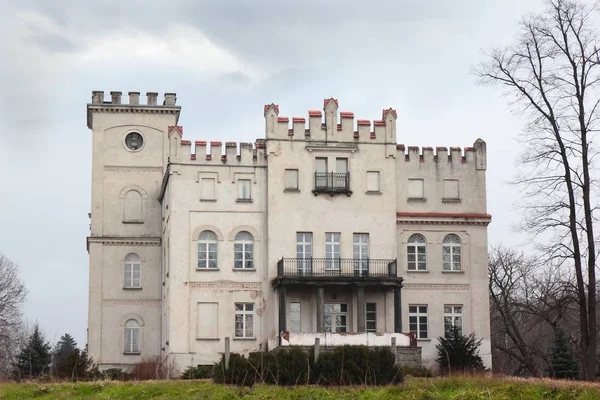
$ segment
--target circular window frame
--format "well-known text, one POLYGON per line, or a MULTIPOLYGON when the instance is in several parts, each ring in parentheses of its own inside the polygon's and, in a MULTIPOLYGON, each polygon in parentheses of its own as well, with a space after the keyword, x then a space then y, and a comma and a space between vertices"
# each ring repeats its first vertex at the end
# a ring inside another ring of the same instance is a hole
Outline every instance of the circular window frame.
POLYGON ((123 145, 126 150, 133 153, 141 151, 145 146, 146 144, 146 139, 144 135, 141 131, 137 130, 131 130, 126 132, 122 140, 123 145), (142 138, 142 145, 137 149, 132 149, 128 147, 126 140, 128 136, 133 133, 138 133, 142 138))

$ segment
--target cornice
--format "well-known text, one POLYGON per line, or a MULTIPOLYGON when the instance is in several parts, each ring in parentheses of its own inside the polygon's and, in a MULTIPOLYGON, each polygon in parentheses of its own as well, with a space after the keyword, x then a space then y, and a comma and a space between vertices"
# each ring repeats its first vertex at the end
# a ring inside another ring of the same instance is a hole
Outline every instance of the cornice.
POLYGON ((157 172, 162 173, 164 168, 160 167, 140 166, 127 166, 109 165, 105 165, 104 168, 105 171, 118 172, 133 172, 137 171, 144 172, 157 172))
POLYGON ((89 103, 87 106, 88 112, 95 113, 101 112, 112 113, 138 113, 161 114, 179 114, 181 110, 181 106, 157 106, 139 105, 117 104, 104 103, 102 104, 95 104, 89 103))
POLYGON ((89 252, 89 243, 100 243, 106 246, 147 246, 151 247, 155 246, 157 247, 161 245, 161 237, 118 237, 96 236, 88 236, 87 239, 87 247, 89 252))
POLYGON ((107 306, 133 305, 134 306, 159 307, 161 306, 161 300, 139 299, 106 299, 102 300, 102 305, 107 306))
POLYGON ((397 224, 412 224, 435 225, 463 225, 486 226, 491 222, 492 217, 490 214, 476 213, 449 213, 427 212, 397 212, 397 224))
POLYGON ((187 283, 190 288, 197 288, 228 291, 234 290, 237 291, 261 291, 261 283, 257 282, 244 282, 222 281, 218 281, 214 282, 189 282, 187 283))
POLYGON ((471 285, 467 284, 430 284, 408 283, 403 283, 403 290, 423 290, 446 291, 468 291, 471 285))

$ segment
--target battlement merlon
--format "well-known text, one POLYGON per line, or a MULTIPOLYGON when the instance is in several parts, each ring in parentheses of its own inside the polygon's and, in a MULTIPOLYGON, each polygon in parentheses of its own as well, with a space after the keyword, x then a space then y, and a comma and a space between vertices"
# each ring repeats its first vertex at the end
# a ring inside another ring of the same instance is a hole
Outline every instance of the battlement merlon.
POLYGON ((124 104, 122 92, 116 91, 110 91, 110 100, 106 101, 104 91, 92 91, 92 102, 87 104, 87 127, 92 130, 93 122, 93 113, 141 113, 164 114, 171 114, 175 115, 177 124, 182 107, 176 105, 176 93, 164 93, 164 98, 161 106, 158 103, 159 92, 146 92, 146 104, 140 104, 140 92, 128 92, 128 102, 124 104))
POLYGON ((292 117, 290 127, 290 117, 279 116, 279 106, 275 104, 264 105, 265 123, 265 135, 266 139, 285 140, 307 140, 322 141, 379 143, 396 145, 396 125, 397 113, 393 108, 383 109, 381 120, 357 120, 355 129, 354 112, 338 111, 339 105, 338 99, 330 98, 324 100, 323 113, 319 110, 308 110, 308 128, 306 124, 306 117, 292 117))
POLYGON ((200 140, 193 141, 182 139, 183 131, 183 127, 179 126, 170 126, 168 134, 169 138, 169 162, 174 163, 206 165, 207 164, 235 166, 259 166, 266 165, 266 156, 264 139, 257 139, 255 144, 251 143, 222 142, 217 140, 210 141, 200 140))
POLYGON ((473 164, 476 170, 487 170, 487 165, 486 142, 479 138, 474 143, 472 147, 450 147, 450 150, 446 147, 431 147, 406 146, 400 143, 396 147, 398 153, 397 160, 413 163, 429 163, 433 162, 438 163, 449 163, 454 165, 465 164, 473 164))

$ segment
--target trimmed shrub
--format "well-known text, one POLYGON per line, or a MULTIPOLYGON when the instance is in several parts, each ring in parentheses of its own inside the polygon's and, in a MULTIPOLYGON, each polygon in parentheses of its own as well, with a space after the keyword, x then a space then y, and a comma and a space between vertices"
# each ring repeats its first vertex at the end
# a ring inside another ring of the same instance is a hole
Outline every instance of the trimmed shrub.
POLYGON ((439 364, 440 370, 443 374, 454 372, 477 371, 483 371, 484 367, 482 359, 479 355, 479 348, 481 344, 481 340, 477 340, 475 334, 463 335, 457 327, 453 326, 447 333, 447 337, 439 337, 436 347, 437 351, 437 363, 439 364))
POLYGON ((354 384, 375 385, 384 385, 396 383, 401 383, 403 379, 402 369, 395 364, 395 355, 387 348, 369 348, 365 346, 344 346, 340 347, 336 347, 332 353, 322 353, 314 366, 315 382, 320 384, 329 385, 350 385, 354 384))
POLYGON ((208 379, 212 378, 214 365, 199 365, 195 367, 191 366, 186 369, 182 374, 181 379, 208 379))
POLYGON ((294 347, 284 350, 280 350, 268 353, 251 353, 248 358, 251 367, 256 373, 255 380, 264 383, 282 385, 291 385, 306 384, 310 383, 311 371, 311 359, 302 349, 294 347))
POLYGON ((250 373, 250 365, 245 356, 235 353, 230 353, 229 367, 226 371, 225 366, 224 355, 222 358, 215 366, 213 370, 213 378, 216 383, 234 384, 241 386, 252 386, 255 382, 255 372, 250 373))

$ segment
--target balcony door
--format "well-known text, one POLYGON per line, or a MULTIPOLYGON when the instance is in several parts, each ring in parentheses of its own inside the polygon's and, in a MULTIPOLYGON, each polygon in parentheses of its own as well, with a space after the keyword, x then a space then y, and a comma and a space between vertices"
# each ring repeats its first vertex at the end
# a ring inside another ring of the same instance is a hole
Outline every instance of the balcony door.
POLYGON ((297 232, 297 271, 299 275, 312 275, 312 233, 308 232, 297 232))
POLYGON ((369 270, 369 233, 353 233, 353 247, 354 269, 355 275, 362 276, 368 276, 369 270))
POLYGON ((317 157, 315 161, 315 184, 317 188, 322 187, 320 188, 328 187, 328 159, 324 157, 317 157))
POLYGON ((340 270, 341 244, 341 234, 333 232, 328 232, 325 234, 326 238, 326 271, 329 273, 340 270))
POLYGON ((333 333, 347 332, 347 313, 348 309, 347 304, 339 303, 324 303, 324 331, 327 332, 335 332, 333 333))
POLYGON ((336 170, 332 177, 333 179, 333 187, 337 189, 348 188, 347 176, 348 170, 348 158, 341 158, 337 157, 336 160, 336 170))

